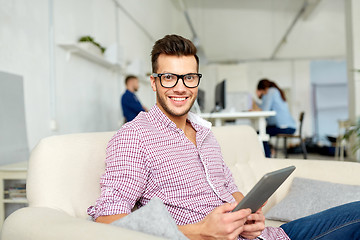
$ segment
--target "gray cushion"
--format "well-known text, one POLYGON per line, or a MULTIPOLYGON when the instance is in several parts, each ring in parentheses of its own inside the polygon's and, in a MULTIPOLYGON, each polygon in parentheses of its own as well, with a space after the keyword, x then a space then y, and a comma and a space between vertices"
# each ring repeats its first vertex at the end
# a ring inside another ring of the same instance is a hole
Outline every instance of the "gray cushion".
POLYGON ((347 203, 360 200, 360 186, 356 185, 350 185, 327 182, 302 178, 294 178, 288 194, 284 199, 272 208, 269 211, 265 216, 267 219, 283 221, 287 222, 319 212, 327 209, 347 203))
POLYGON ((170 214, 162 202, 159 198, 152 198, 148 204, 133 212, 125 217, 111 223, 113 225, 145 233, 162 237, 169 239, 182 240, 189 239, 179 231, 177 226, 175 222, 170 214))

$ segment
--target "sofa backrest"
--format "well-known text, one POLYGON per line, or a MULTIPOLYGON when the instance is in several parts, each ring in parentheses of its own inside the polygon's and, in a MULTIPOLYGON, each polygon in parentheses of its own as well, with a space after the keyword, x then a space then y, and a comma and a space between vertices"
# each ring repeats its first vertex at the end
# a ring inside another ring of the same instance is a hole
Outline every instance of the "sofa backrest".
POLYGON ((245 194, 251 190, 258 180, 262 177, 264 173, 270 172, 274 168, 269 160, 265 157, 262 145, 255 130, 251 126, 245 125, 232 125, 234 126, 216 127, 212 130, 221 147, 224 160, 231 171, 234 179, 240 191, 245 194))
MULTIPOLYGON (((92 133, 72 134, 49 137, 42 140, 40 142, 31 153, 29 164, 27 184, 27 194, 30 206, 35 207, 48 207, 62 210, 73 216, 83 218, 87 218, 86 208, 94 204, 100 193, 99 180, 105 169, 106 145, 115 132, 100 132, 98 133, 92 133)), ((224 159, 232 172, 240 191, 246 194, 262 175, 265 172, 269 171, 268 164, 270 159, 265 159, 261 146, 256 133, 250 126, 227 126, 225 127, 214 127, 213 132, 221 146, 224 159)))

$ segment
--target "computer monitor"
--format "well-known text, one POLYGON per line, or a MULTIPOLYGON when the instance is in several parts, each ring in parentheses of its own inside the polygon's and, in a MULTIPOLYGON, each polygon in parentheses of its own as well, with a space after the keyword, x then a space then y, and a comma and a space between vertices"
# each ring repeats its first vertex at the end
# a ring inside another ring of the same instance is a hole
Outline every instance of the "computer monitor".
POLYGON ((237 112, 248 111, 252 109, 252 96, 249 92, 245 91, 230 91, 232 92, 228 92, 226 96, 227 99, 226 110, 230 112, 237 112))
POLYGON ((23 77, 18 75, 0 71, 0 110, 1 114, 0 127, 0 131, 1 135, 0 140, 0 165, 3 165, 27 160, 29 156, 29 151, 28 146, 25 113, 24 88, 23 85, 23 77))
POLYGON ((224 80, 220 82, 216 85, 215 92, 215 111, 217 112, 222 110, 226 108, 226 79, 224 79, 224 80))
POLYGON ((204 111, 205 105, 205 91, 200 89, 198 89, 197 102, 201 111, 204 111))

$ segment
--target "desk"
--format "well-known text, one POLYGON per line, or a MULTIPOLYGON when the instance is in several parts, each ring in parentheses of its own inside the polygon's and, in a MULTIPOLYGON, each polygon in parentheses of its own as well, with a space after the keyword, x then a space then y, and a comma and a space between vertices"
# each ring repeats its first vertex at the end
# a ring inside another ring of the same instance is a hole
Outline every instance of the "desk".
POLYGON ((222 126, 224 121, 227 120, 245 119, 249 119, 258 123, 259 136, 259 140, 262 141, 268 141, 270 137, 266 133, 266 118, 270 116, 275 116, 277 112, 273 111, 251 111, 247 112, 223 112, 207 113, 203 113, 199 114, 199 116, 205 119, 210 120, 214 120, 215 122, 215 126, 222 126))
POLYGON ((1 228, 5 218, 5 204, 23 204, 27 203, 27 199, 17 199, 5 198, 5 181, 8 180, 26 180, 27 172, 27 166, 28 162, 26 161, 27 162, 22 162, 6 165, 0 166, 0 189, 1 193, 0 200, 0 230, 1 228))

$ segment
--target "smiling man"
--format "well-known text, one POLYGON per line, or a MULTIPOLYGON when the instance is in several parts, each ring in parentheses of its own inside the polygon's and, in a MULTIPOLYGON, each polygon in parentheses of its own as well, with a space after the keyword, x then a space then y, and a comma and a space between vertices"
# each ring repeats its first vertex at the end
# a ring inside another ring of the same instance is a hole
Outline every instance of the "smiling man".
POLYGON ((107 149, 106 170, 101 179, 101 195, 94 206, 89 208, 88 212, 97 222, 110 223, 131 213, 131 209, 136 205, 140 207, 146 205, 152 198, 157 197, 162 201, 182 232, 190 239, 200 239, 204 237, 219 239, 226 237, 232 239, 238 238, 240 234, 245 237, 252 238, 259 236, 264 228, 264 217, 261 210, 254 214, 248 209, 238 211, 233 213, 229 213, 243 197, 236 187, 229 169, 225 166, 221 153, 220 147, 210 129, 210 123, 189 112, 197 96, 198 88, 202 75, 198 73, 199 67, 199 60, 196 54, 196 48, 191 41, 180 36, 174 35, 168 35, 156 42, 152 50, 152 67, 153 73, 150 78, 152 88, 156 93, 157 99, 156 104, 147 113, 141 112, 133 121, 126 124, 118 131, 110 141, 107 149))
MULTIPOLYGON (((152 88, 156 93, 157 99, 156 104, 147 112, 142 112, 132 121, 124 125, 113 137, 110 141, 107 148, 106 169, 100 181, 101 189, 101 195, 93 206, 88 209, 88 213, 95 221, 103 223, 111 223, 131 213, 134 206, 141 207, 146 205, 151 199, 156 197, 161 200, 183 234, 190 239, 289 239, 283 228, 265 228, 265 220, 261 209, 252 215, 250 209, 243 209, 235 212, 231 212, 243 196, 236 187, 230 171, 223 161, 220 147, 210 129, 212 125, 189 111, 197 97, 198 87, 202 75, 198 73, 199 67, 199 60, 196 54, 196 48, 191 41, 180 36, 174 35, 168 35, 156 42, 152 50, 152 67, 153 73, 150 78, 152 88)), ((308 231, 307 220, 302 224, 289 224, 285 228, 296 235, 301 239, 312 239, 298 233, 317 235, 329 230, 323 227, 318 231, 308 231)), ((345 210, 341 209, 330 216, 339 223, 353 221, 352 217, 339 221, 335 219, 345 210)), ((329 216, 324 216, 317 222, 311 218, 314 226, 322 225, 320 221, 328 221, 329 216)), ((356 212, 358 204, 347 208, 352 212, 356 212)), ((351 228, 357 229, 357 225, 351 228)))

